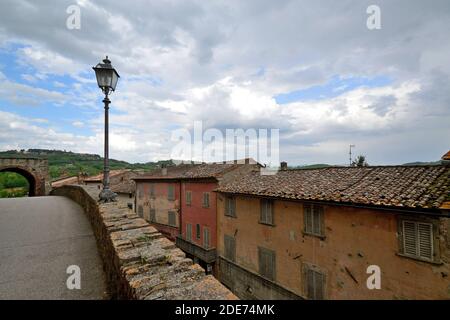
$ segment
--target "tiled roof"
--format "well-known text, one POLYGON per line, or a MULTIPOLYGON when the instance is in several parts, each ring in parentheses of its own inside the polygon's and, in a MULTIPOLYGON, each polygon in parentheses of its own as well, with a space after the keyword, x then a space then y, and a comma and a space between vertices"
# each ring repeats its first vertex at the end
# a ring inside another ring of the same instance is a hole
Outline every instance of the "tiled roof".
POLYGON ((442 160, 450 160, 450 149, 446 154, 442 156, 442 160))
POLYGON ((188 179, 211 178, 218 178, 223 174, 238 167, 240 164, 201 164, 199 165, 185 165, 171 166, 167 167, 167 172, 164 176, 162 169, 157 169, 143 175, 134 179, 135 180, 150 180, 173 179, 188 179))
POLYGON ((140 173, 135 171, 128 171, 124 172, 119 175, 115 175, 116 178, 111 180, 110 183, 110 187, 113 192, 120 193, 134 193, 135 191, 135 183, 132 179, 137 177, 141 174, 140 173))
MULTIPOLYGON (((88 177, 83 180, 86 182, 102 182, 103 180, 103 173, 100 173, 100 174, 93 176, 88 177)), ((117 175, 130 171, 129 169, 122 169, 118 170, 111 170, 109 174, 109 176, 110 178, 117 175)))
POLYGON ((223 192, 304 200, 323 201, 369 205, 389 206, 413 208, 436 208, 450 200, 450 166, 379 166, 375 167, 332 167, 319 169, 293 170, 279 171, 274 175, 262 175, 258 172, 254 171, 235 180, 221 185, 216 191, 223 192))

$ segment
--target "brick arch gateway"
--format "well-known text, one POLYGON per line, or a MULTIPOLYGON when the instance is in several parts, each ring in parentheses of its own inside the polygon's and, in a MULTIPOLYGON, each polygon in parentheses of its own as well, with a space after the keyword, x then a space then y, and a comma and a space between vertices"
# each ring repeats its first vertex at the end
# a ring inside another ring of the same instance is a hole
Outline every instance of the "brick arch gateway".
POLYGON ((47 195, 50 191, 50 182, 48 164, 48 159, 30 158, 0 158, 0 172, 14 172, 19 174, 26 178, 29 184, 29 196, 42 196, 47 195))

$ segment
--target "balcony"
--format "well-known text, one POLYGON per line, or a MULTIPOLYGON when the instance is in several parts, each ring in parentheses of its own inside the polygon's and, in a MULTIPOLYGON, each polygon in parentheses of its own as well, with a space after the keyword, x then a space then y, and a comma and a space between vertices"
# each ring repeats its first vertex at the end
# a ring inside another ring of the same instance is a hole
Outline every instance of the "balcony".
POLYGON ((206 249, 198 245, 188 241, 184 239, 180 236, 177 236, 176 241, 176 245, 185 252, 198 258, 202 260, 207 263, 210 263, 215 262, 216 258, 216 249, 214 248, 206 249))

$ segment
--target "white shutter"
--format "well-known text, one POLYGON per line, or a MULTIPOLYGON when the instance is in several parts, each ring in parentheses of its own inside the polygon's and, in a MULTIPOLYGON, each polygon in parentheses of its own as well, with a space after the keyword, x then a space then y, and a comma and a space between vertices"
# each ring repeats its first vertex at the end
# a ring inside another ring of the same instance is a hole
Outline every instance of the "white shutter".
POLYGON ((427 223, 418 223, 418 252, 420 257, 423 258, 432 260, 433 256, 433 250, 432 225, 427 223))
POLYGON ((418 242, 417 240, 416 223, 411 221, 403 221, 403 245, 404 253, 408 255, 418 256, 417 255, 417 246, 418 242))

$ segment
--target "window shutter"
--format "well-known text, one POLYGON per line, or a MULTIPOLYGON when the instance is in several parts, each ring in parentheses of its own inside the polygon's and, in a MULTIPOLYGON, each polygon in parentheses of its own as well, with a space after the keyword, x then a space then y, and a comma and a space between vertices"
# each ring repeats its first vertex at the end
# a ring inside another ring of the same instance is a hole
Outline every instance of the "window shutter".
POLYGON ((314 272, 315 288, 315 299, 318 300, 323 300, 324 298, 324 277, 325 277, 322 273, 318 272, 314 272))
POLYGON ((192 240, 192 226, 191 224, 187 224, 187 230, 186 234, 187 232, 186 237, 189 242, 190 241, 192 240))
POLYGON ((416 223, 411 221, 403 221, 403 245, 404 253, 410 255, 416 256, 417 254, 417 242, 416 223))
POLYGON ((225 251, 224 253, 226 258, 234 262, 235 260, 235 255, 236 245, 234 237, 228 235, 224 235, 224 241, 225 251))
POLYGON ((140 205, 138 207, 138 215, 141 217, 143 217, 143 207, 144 206, 140 205))
POLYGON ((314 299, 315 295, 314 282, 314 271, 308 269, 306 273, 307 291, 307 297, 310 299, 314 299))
POLYGON ((204 234, 203 243, 205 248, 208 249, 210 245, 209 229, 208 228, 204 228, 204 234))
POLYGON ((321 235, 322 234, 321 229, 321 225, 323 213, 323 207, 321 206, 313 206, 312 222, 313 226, 313 233, 317 235, 321 235))
POLYGON ((209 208, 209 193, 205 192, 204 194, 203 192, 203 207, 207 208, 208 206, 209 208))
POLYGON ((168 200, 173 200, 175 199, 174 192, 174 186, 172 185, 168 185, 168 200))
POLYGON ((325 296, 324 294, 325 280, 325 276, 323 273, 308 268, 306 271, 306 284, 307 296, 309 299, 318 300, 323 300, 325 296))
POLYGON ((196 238, 199 239, 200 239, 201 235, 200 225, 198 223, 196 226, 196 238))
POLYGON ((432 225, 430 224, 422 223, 418 223, 418 237, 419 243, 418 247, 419 255, 422 258, 433 260, 433 250, 432 225))
POLYGON ((186 203, 187 205, 191 205, 192 195, 191 196, 191 191, 186 191, 186 203))
POLYGON ((313 229, 313 225, 311 209, 311 205, 304 205, 304 218, 305 228, 305 232, 312 233, 313 229))
POLYGON ((168 222, 170 226, 176 226, 176 219, 175 212, 171 211, 169 211, 168 214, 168 222))

